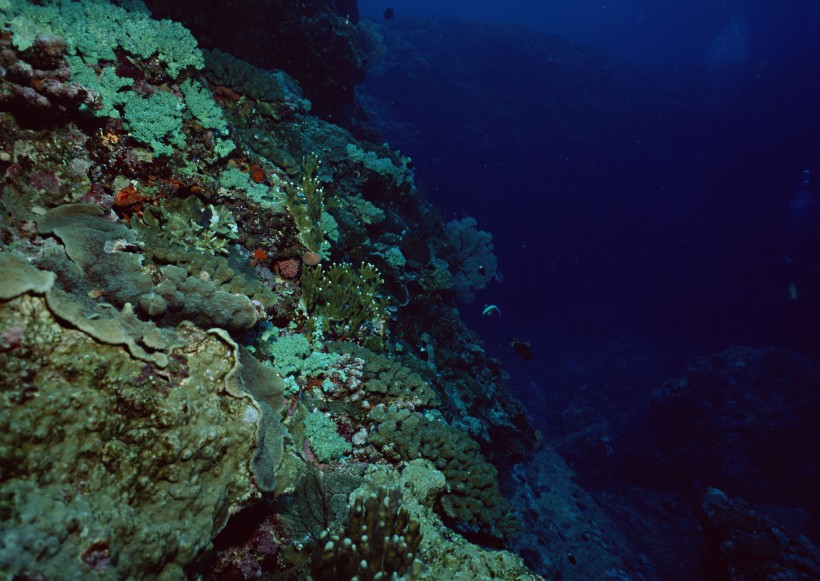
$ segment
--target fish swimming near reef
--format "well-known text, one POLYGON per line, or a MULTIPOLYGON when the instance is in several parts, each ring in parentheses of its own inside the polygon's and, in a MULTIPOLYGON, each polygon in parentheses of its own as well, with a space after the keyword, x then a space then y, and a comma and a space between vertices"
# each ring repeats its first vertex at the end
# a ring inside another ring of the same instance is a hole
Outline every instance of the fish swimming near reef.
POLYGON ((512 342, 511 345, 514 351, 518 356, 527 361, 532 360, 533 356, 533 349, 531 343, 526 341, 522 341, 515 337, 512 342))

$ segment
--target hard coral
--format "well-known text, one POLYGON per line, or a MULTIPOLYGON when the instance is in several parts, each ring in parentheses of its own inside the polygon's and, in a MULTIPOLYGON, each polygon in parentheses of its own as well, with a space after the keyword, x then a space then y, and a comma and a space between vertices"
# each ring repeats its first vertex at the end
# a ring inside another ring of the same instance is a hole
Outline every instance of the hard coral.
POLYGON ((277 264, 280 275, 284 278, 289 279, 293 279, 298 276, 299 268, 299 262, 294 259, 288 259, 277 262, 277 264))
POLYGON ((415 556, 422 537, 419 522, 411 517, 405 508, 401 507, 401 492, 397 486, 389 489, 382 487, 375 493, 357 498, 351 510, 347 526, 342 530, 332 533, 324 530, 319 539, 319 545, 313 557, 312 571, 314 579, 354 579, 367 580, 396 578, 401 574, 403 579, 419 579, 423 565, 415 556))

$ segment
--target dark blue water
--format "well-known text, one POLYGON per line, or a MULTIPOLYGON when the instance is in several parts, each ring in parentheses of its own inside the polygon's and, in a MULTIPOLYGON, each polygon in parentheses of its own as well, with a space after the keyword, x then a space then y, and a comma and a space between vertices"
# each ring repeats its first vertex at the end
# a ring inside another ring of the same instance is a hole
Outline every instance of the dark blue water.
MULTIPOLYGON (((820 539, 813 491, 820 479, 817 461, 818 364, 810 358, 820 355, 820 21, 820 6, 804 2, 524 2, 393 2, 394 16, 385 22, 382 4, 361 1, 363 15, 378 22, 387 50, 374 64, 358 96, 387 141, 414 159, 418 186, 450 219, 473 215, 481 228, 492 233, 501 277, 460 307, 463 315, 509 372, 509 387, 524 403, 546 437, 578 471, 578 479, 592 490, 674 490, 687 500, 667 522, 687 522, 706 486, 719 486, 763 508, 788 529, 820 539), (524 361, 510 347, 515 337, 532 344, 533 359, 524 361), (485 305, 496 305, 502 314, 482 315, 485 305)), ((693 530, 659 539, 633 539, 661 562, 684 555, 684 541, 700 534, 693 530)), ((654 520, 633 505, 636 520, 654 520)), ((679 579, 705 574, 681 569, 679 579)))
MULTIPOLYGON (((687 341, 695 348, 713 349, 733 343, 786 345, 813 352, 818 348, 820 252, 815 189, 820 185, 820 117, 814 104, 820 90, 819 47, 807 31, 820 21, 819 13, 787 7, 779 11, 755 5, 718 7, 620 2, 605 8, 612 18, 603 18, 593 3, 550 3, 550 10, 519 2, 467 7, 452 3, 443 13, 461 20, 429 20, 436 10, 424 3, 395 4, 396 16, 383 26, 390 54, 371 74, 362 94, 379 103, 393 124, 386 134, 389 142, 415 158, 419 182, 449 217, 475 215, 480 227, 493 233, 504 283, 493 285, 463 311, 469 319, 486 303, 498 304, 504 316, 491 322, 473 318, 492 346, 494 336, 537 335, 539 327, 556 326, 571 334, 642 333, 659 340, 687 341), (548 37, 526 28, 498 25, 496 21, 530 23, 534 29, 564 34, 548 37)), ((363 2, 363 10, 379 18, 382 12, 363 2)))
POLYGON ((803 54, 818 47, 817 30, 818 20, 817 9, 812 3, 793 0, 776 3, 760 0, 737 0, 725 2, 658 0, 559 0, 544 2, 533 0, 502 0, 475 2, 459 0, 444 3, 433 0, 401 0, 386 3, 369 0, 360 0, 361 16, 380 20, 385 7, 393 8, 397 17, 448 17, 471 22, 497 24, 516 24, 548 34, 557 34, 573 42, 593 45, 609 51, 616 56, 647 63, 680 63, 703 62, 718 52, 727 53, 732 45, 745 44, 750 55, 756 58, 786 58, 803 54))

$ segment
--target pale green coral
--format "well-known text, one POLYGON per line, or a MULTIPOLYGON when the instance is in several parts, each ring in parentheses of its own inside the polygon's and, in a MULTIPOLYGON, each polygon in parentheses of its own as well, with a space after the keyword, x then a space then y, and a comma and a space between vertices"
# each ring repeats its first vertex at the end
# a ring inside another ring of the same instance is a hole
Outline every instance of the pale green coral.
POLYGON ((366 225, 377 224, 385 219, 385 212, 371 202, 367 200, 360 194, 347 196, 340 200, 340 206, 362 221, 366 225))
POLYGON ((119 47, 135 56, 147 59, 153 57, 164 63, 170 75, 175 78, 184 68, 189 66, 200 69, 204 66, 204 59, 192 34, 181 24, 168 20, 153 20, 145 11, 131 12, 104 0, 58 0, 42 5, 26 2, 12 2, 4 11, 13 35, 12 42, 17 49, 24 50, 32 46, 37 34, 53 34, 65 39, 69 54, 81 55, 86 62, 116 61, 115 49, 119 47))
POLYGON ((89 66, 79 56, 68 56, 68 61, 72 71, 72 80, 77 82, 99 94, 102 106, 100 109, 91 111, 96 116, 118 118, 122 115, 116 107, 124 105, 124 93, 120 90, 134 85, 134 79, 118 76, 113 66, 102 67, 99 73, 93 68, 89 66))
POLYGON ((413 178, 411 172, 406 168, 411 159, 405 157, 401 158, 403 166, 394 164, 393 160, 388 157, 379 157, 375 151, 366 151, 352 143, 347 145, 346 149, 349 159, 354 162, 359 163, 368 169, 382 175, 389 177, 393 180, 400 186, 407 183, 412 183, 413 178))
POLYGON ((214 147, 214 151, 218 158, 222 158, 227 156, 236 148, 236 144, 232 141, 228 139, 217 138, 214 147))
POLYGON ((181 149, 185 147, 185 136, 182 123, 182 104, 177 97, 169 92, 159 91, 145 98, 133 92, 125 92, 122 99, 124 107, 123 114, 126 128, 133 137, 149 145, 156 155, 169 155, 174 153, 175 147, 181 149))
POLYGON ((310 442, 311 450, 318 460, 323 463, 338 460, 343 455, 352 451, 352 444, 339 435, 335 423, 321 412, 315 411, 306 416, 304 420, 305 436, 310 442))
MULTIPOLYGON (((117 76, 114 66, 105 66, 118 60, 114 49, 120 48, 140 58, 155 58, 164 63, 171 77, 176 77, 186 67, 202 68, 205 62, 193 36, 181 24, 167 20, 153 20, 147 12, 132 12, 103 0, 59 0, 41 5, 25 2, 13 3, 4 11, 14 46, 20 50, 31 47, 38 34, 58 35, 65 40, 73 80, 82 84, 100 95, 102 108, 93 112, 95 116, 124 117, 126 129, 137 139, 150 146, 156 155, 170 155, 175 149, 185 147, 185 135, 182 130, 182 111, 185 106, 174 94, 162 91, 146 96, 122 89, 132 86, 135 81, 117 76)), ((217 106, 188 81, 181 87, 188 98, 190 111, 204 126, 225 133, 226 125, 217 106)))
POLYGON ((277 191, 262 183, 255 183, 248 174, 235 167, 231 167, 221 172, 219 176, 219 183, 221 187, 228 189, 235 189, 242 192, 262 207, 276 210, 282 207, 281 199, 277 198, 277 191))
POLYGON ((191 113, 204 128, 212 129, 221 135, 225 135, 228 131, 227 122, 224 117, 223 111, 215 102, 210 92, 197 81, 193 81, 189 79, 180 84, 180 89, 183 94, 186 106, 191 113))
POLYGON ((289 376, 304 377, 315 376, 329 373, 342 356, 332 353, 326 353, 312 348, 308 339, 304 335, 298 334, 284 335, 274 339, 271 333, 265 333, 262 337, 264 350, 270 358, 270 364, 276 372, 285 377, 289 376))
POLYGON ((389 248, 383 253, 386 261, 392 268, 396 269, 400 269, 405 266, 407 261, 401 250, 397 247, 394 246, 389 248))

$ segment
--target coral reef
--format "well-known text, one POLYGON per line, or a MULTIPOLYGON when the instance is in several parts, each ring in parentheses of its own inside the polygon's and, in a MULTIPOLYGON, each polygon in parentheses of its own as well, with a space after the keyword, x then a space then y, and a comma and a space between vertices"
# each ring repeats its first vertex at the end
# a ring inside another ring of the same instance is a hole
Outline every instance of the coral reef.
POLYGON ((266 5, 266 17, 278 14, 275 60, 285 70, 265 71, 219 50, 200 52, 195 38, 181 23, 155 19, 139 1, 63 0, 48 3, 0 1, 0 207, 0 395, 1 401, 0 573, 17 578, 259 578, 270 575, 323 578, 329 570, 344 575, 457 578, 462 569, 480 578, 533 578, 509 549, 517 521, 500 492, 498 466, 525 460, 536 439, 524 413, 502 388, 499 371, 458 317, 455 302, 462 270, 448 264, 454 249, 441 217, 415 190, 410 160, 386 146, 358 141, 347 130, 311 115, 311 98, 322 114, 350 106, 353 86, 363 71, 353 3, 266 5), (296 61, 306 34, 315 50, 296 61))
POLYGON ((319 544, 313 557, 312 570, 314 578, 354 579, 371 580, 386 577, 410 580, 420 579, 423 564, 414 557, 421 539, 418 521, 410 517, 408 511, 401 506, 401 492, 396 486, 390 489, 382 488, 366 497, 360 496, 353 502, 347 525, 338 532, 323 531, 319 538, 319 544))
POLYGON ((250 396, 243 397, 231 381, 236 363, 229 345, 220 337, 183 323, 177 330, 178 343, 170 354, 174 363, 165 370, 137 359, 116 345, 102 344, 84 332, 63 325, 33 288, 2 305, 0 326, 21 330, 16 344, 0 352, 3 436, 0 451, 4 467, 0 487, 3 544, 0 550, 0 568, 6 575, 39 575, 45 578, 178 578, 209 544, 209 537, 223 527, 231 511, 252 498, 252 477, 246 460, 255 447, 255 420, 258 412, 250 396))

